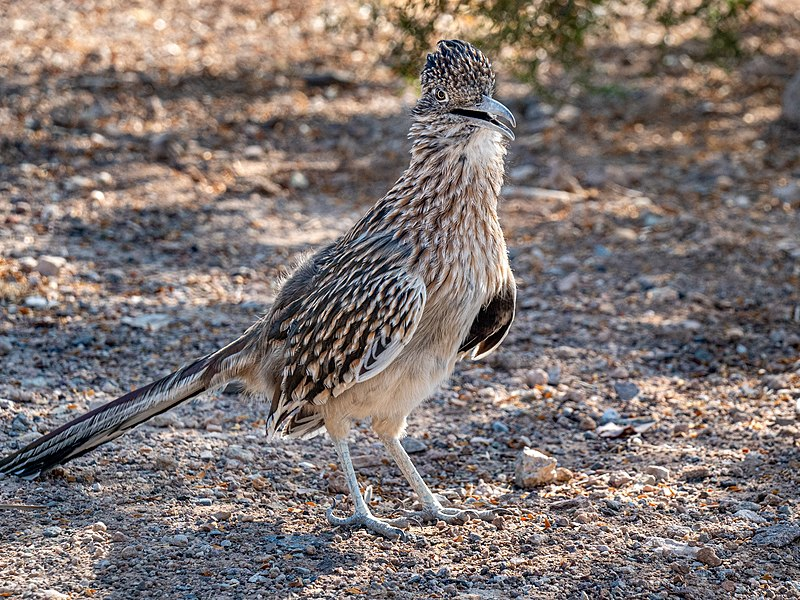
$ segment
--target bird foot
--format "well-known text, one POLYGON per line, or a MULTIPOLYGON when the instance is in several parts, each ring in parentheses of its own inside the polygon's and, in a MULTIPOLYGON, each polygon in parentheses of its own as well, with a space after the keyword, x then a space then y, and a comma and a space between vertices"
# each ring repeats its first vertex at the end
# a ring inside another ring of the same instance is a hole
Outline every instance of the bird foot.
POLYGON ((441 521, 451 524, 459 525, 473 519, 491 522, 506 511, 503 509, 479 510, 473 509, 462 509, 443 507, 440 505, 427 505, 422 510, 407 512, 405 516, 412 520, 422 522, 432 522, 441 521))
POLYGON ((404 541, 412 539, 411 535, 403 531, 402 527, 408 527, 409 521, 404 518, 383 520, 376 517, 367 509, 361 510, 357 510, 349 517, 339 517, 333 514, 333 512, 337 505, 337 499, 334 498, 332 506, 326 510, 326 514, 327 520, 331 525, 349 527, 361 526, 375 534, 380 535, 389 539, 399 539, 404 541))

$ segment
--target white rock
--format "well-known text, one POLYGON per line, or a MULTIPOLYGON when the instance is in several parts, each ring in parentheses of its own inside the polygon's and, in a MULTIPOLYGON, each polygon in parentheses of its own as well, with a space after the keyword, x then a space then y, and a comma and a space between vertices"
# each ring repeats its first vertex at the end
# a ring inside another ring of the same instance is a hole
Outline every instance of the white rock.
POLYGON ((658 303, 667 303, 676 302, 679 298, 679 294, 675 289, 668 286, 664 286, 662 287, 657 287, 652 289, 647 292, 647 298, 653 302, 658 303))
POLYGON ((309 187, 309 181, 307 177, 303 172, 296 171, 291 174, 290 179, 290 187, 297 189, 305 189, 309 187))
POLYGON ((555 458, 548 456, 537 450, 526 447, 518 459, 516 464, 515 475, 516 484, 523 488, 530 488, 547 484, 554 481, 556 477, 556 471, 557 461, 555 458))
POLYGON ((48 307, 49 303, 47 299, 43 297, 39 296, 30 296, 25 299, 24 303, 27 307, 35 309, 43 309, 48 307))
POLYGON ((664 481, 669 479, 670 473, 669 469, 661 466, 652 465, 645 468, 645 473, 653 476, 656 481, 664 481))
POLYGON ((137 316, 138 317, 123 317, 121 320, 122 323, 134 328, 152 331, 157 331, 171 324, 173 320, 169 315, 160 313, 154 313, 137 316))
POLYGON ((238 460, 244 463, 252 463, 255 459, 254 453, 238 445, 232 445, 225 451, 225 456, 231 459, 238 460))
POLYGON ((36 269, 39 273, 47 277, 56 277, 67 264, 66 258, 58 256, 50 256, 47 255, 39 257, 37 262, 36 269))
POLYGON ((255 145, 250 145, 245 148, 243 152, 245 158, 253 160, 261 158, 264 154, 264 150, 261 146, 255 145))
POLYGON ((26 273, 29 273, 35 270, 38 263, 37 259, 30 256, 19 258, 18 263, 21 270, 26 273))
POLYGON ((542 369, 531 369, 526 375, 526 380, 528 385, 532 387, 539 386, 543 386, 548 384, 549 380, 549 376, 547 372, 542 369))
POLYGON ((576 272, 572 272, 560 280, 557 284, 557 290, 562 293, 564 293, 572 290, 578 285, 579 281, 579 274, 576 272))
POLYGON ((751 510, 745 509, 741 509, 734 513, 734 517, 750 521, 756 523, 766 523, 768 519, 766 519, 757 513, 751 510))
POLYGON ((687 543, 681 542, 666 538, 657 537, 653 537, 648 540, 648 544, 652 547, 655 552, 664 556, 678 556, 687 557, 692 559, 696 558, 699 547, 691 546, 687 543))

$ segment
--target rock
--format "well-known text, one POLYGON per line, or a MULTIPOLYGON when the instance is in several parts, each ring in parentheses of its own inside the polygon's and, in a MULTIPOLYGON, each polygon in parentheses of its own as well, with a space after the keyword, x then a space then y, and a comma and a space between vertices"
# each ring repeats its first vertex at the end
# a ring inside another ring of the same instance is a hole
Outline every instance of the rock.
POLYGON ((261 146, 257 145, 252 145, 245 147, 243 153, 244 157, 250 160, 256 160, 261 158, 264 154, 264 150, 261 146))
POLYGON ((492 423, 492 428, 493 432, 500 434, 506 434, 510 432, 510 428, 506 424, 501 421, 496 421, 492 423))
POLYGON ((154 465, 156 469, 165 470, 171 470, 176 466, 177 462, 173 455, 161 453, 156 455, 154 459, 154 465))
POLYGON ((47 589, 42 592, 44 598, 48 600, 69 600, 70 596, 66 594, 53 589, 47 589))
POLYGON ((716 554, 712 548, 708 547, 702 547, 697 551, 696 556, 696 560, 702 563, 712 567, 716 567, 721 565, 722 561, 716 554))
POLYGON ((560 367, 558 365, 554 365, 547 368, 547 372, 548 384, 556 386, 560 383, 561 371, 560 367))
POLYGON ((655 552, 665 556, 680 556, 695 559, 699 550, 699 547, 691 546, 687 543, 673 540, 668 538, 652 537, 647 541, 648 545, 652 547, 655 552))
POLYGON ((618 381, 613 384, 614 391, 621 400, 626 401, 634 400, 639 394, 639 388, 633 382, 625 381, 618 381))
POLYGON ((13 431, 24 432, 29 431, 33 426, 33 424, 27 416, 23 413, 18 413, 13 419, 11 424, 11 428, 13 431))
POLYGON ((633 482, 633 478, 625 471, 621 471, 611 475, 609 479, 609 485, 616 488, 620 488, 625 486, 633 482))
POLYGON ((561 467, 557 467, 555 473, 555 478, 557 482, 567 482, 571 480, 574 476, 573 472, 569 469, 561 467))
POLYGON ((602 414, 599 421, 599 425, 604 425, 610 423, 618 421, 621 417, 620 413, 614 409, 606 409, 602 414))
POLYGON ((253 452, 238 445, 230 445, 225 453, 225 457, 232 459, 241 461, 243 463, 251 463, 255 460, 255 456, 253 452))
POLYGON ((18 264, 21 271, 25 273, 30 273, 37 269, 36 268, 38 261, 35 257, 27 256, 19 259, 18 264))
POLYGON ((189 539, 187 535, 181 534, 173 535, 169 541, 171 545, 182 547, 187 547, 189 544, 189 539))
POLYGON ((310 184, 308 179, 306 175, 300 171, 296 171, 291 174, 289 183, 292 188, 299 189, 307 189, 310 184))
POLYGON ((787 389, 791 387, 791 380, 790 376, 787 372, 786 374, 777 374, 765 375, 762 379, 763 384, 769 389, 774 390, 787 389))
POLYGON ((590 507, 591 503, 586 497, 578 496, 579 497, 551 502, 549 507, 554 510, 570 510, 590 507))
POLYGON ((741 509, 736 511, 733 516, 742 519, 756 523, 761 524, 766 523, 768 519, 766 519, 752 510, 745 509, 741 509))
POLYGON ((682 479, 687 482, 698 481, 708 478, 711 474, 709 468, 704 466, 696 466, 694 467, 689 467, 683 470, 681 474, 682 479))
POLYGON ((199 456, 201 460, 214 460, 216 456, 216 455, 213 451, 209 450, 205 450, 201 452, 199 456))
POLYGON ((627 379, 630 375, 629 371, 623 367, 615 367, 609 374, 610 377, 614 379, 627 379))
POLYGON ((138 551, 136 549, 134 545, 130 545, 123 548, 120 552, 121 558, 126 559, 130 559, 134 558, 138 555, 138 551))
POLYGON ((50 304, 46 298, 39 296, 30 296, 25 299, 24 304, 28 307, 34 309, 43 309, 47 308, 50 304))
POLYGON ((573 105, 565 104, 559 108, 554 117, 557 122, 566 125, 570 125, 576 122, 581 117, 581 112, 579 108, 573 105))
POLYGON ((162 428, 171 427, 178 428, 182 428, 186 425, 172 412, 168 412, 160 415, 156 415, 150 422, 153 427, 162 428))
POLYGON ((792 205, 796 203, 800 202, 800 183, 794 180, 783 186, 776 186, 772 188, 772 195, 774 196, 783 203, 792 205))
POLYGON ((651 475, 655 478, 656 482, 664 481, 669 479, 670 473, 669 469, 661 466, 650 465, 645 468, 645 473, 651 475))
POLYGON ((565 293, 571 291, 578 285, 579 281, 579 274, 576 272, 572 272, 557 282, 556 286, 558 291, 561 293, 565 293))
POLYGON ((120 531, 115 531, 111 536, 111 541, 114 542, 124 542, 128 540, 128 536, 124 533, 120 531))
POLYGON ((173 323, 175 321, 169 315, 160 313, 152 313, 133 317, 123 317, 121 320, 122 323, 134 328, 152 331, 157 331, 173 323))
POLYGON ((66 266, 67 262, 65 258, 57 256, 50 256, 46 255, 39 258, 36 265, 36 270, 42 275, 48 277, 54 277, 58 276, 62 269, 66 266))
POLYGON ((408 454, 425 452, 428 448, 427 444, 420 440, 416 438, 412 437, 406 437, 401 440, 401 444, 408 454))
POLYGON ((675 289, 668 286, 661 287, 657 287, 652 289, 647 292, 647 299, 654 303, 669 303, 676 302, 679 298, 679 294, 675 289))
POLYGON ((81 189, 88 189, 94 187, 95 183, 91 178, 85 176, 79 175, 75 175, 67 180, 65 184, 65 189, 68 191, 75 191, 81 189))
POLYGON ((798 71, 787 84, 782 97, 782 118, 795 125, 800 126, 800 71, 798 71))
POLYGON ((44 537, 53 538, 59 536, 62 532, 62 528, 55 526, 50 526, 43 529, 43 533, 44 537))
POLYGON ((555 480, 557 460, 540 452, 537 450, 526 447, 517 460, 515 472, 515 481, 518 486, 527 489, 546 484, 555 480))
POLYGON ((772 526, 760 529, 756 532, 751 540, 752 544, 776 547, 783 547, 787 546, 800 538, 800 526, 788 524, 778 524, 772 526))
POLYGON ((527 384, 531 387, 542 386, 547 385, 549 381, 549 377, 547 372, 542 369, 531 369, 526 375, 526 380, 527 384))

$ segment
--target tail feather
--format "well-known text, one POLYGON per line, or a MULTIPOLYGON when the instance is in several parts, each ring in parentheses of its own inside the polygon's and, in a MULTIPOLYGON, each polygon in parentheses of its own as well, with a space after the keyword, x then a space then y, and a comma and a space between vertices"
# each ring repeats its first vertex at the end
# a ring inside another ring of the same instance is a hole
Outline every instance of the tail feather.
POLYGON ((0 472, 31 479, 49 469, 86 453, 100 445, 112 440, 145 421, 207 390, 219 387, 234 379, 245 362, 240 354, 247 344, 244 336, 216 352, 203 357, 165 377, 124 395, 83 415, 36 440, 27 446, 0 460, 0 472))

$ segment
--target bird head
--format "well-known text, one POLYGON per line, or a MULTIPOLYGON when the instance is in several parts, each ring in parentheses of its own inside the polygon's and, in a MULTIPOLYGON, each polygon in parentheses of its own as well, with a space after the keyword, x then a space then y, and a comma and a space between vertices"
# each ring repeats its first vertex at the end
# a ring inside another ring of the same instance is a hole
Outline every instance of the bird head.
POLYGON ((462 138, 482 129, 487 129, 498 132, 510 140, 514 140, 514 133, 502 120, 507 121, 513 128, 516 124, 514 116, 509 109, 492 97, 495 87, 495 75, 490 62, 482 52, 470 44, 459 40, 444 40, 439 42, 436 52, 428 54, 421 76, 422 94, 413 111, 417 131, 422 127, 427 135, 433 134, 437 137, 453 137, 462 138))

